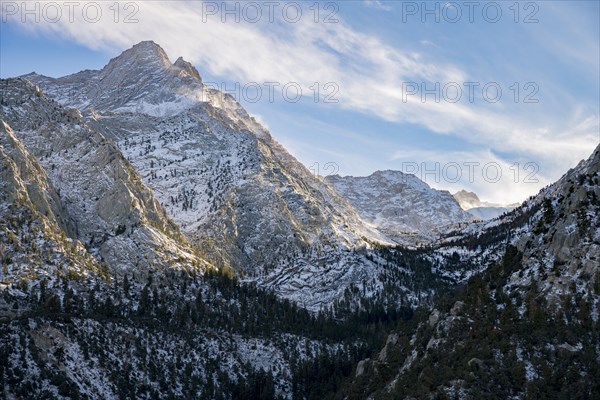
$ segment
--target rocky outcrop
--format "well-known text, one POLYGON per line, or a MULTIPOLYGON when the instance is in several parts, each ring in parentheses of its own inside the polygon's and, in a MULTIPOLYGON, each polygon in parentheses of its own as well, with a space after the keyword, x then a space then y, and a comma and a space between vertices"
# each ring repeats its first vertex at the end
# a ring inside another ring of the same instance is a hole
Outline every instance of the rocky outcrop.
POLYGON ((3 195, 0 202, 4 204, 20 204, 29 203, 31 208, 56 223, 69 237, 73 237, 75 229, 71 220, 57 192, 50 182, 45 171, 33 156, 28 152, 5 121, 0 121, 0 154, 2 158, 1 183, 3 187, 3 195))

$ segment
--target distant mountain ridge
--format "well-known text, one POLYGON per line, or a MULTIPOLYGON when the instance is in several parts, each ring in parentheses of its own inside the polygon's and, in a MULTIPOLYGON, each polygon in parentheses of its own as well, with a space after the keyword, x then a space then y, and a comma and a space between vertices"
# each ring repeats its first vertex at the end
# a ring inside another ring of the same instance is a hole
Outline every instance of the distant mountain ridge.
POLYGON ((397 171, 378 171, 367 177, 351 177, 329 176, 325 179, 334 185, 337 191, 348 200, 358 211, 362 219, 399 243, 409 243, 416 241, 427 243, 434 239, 443 232, 455 228, 457 224, 472 222, 473 218, 461 209, 459 205, 449 192, 433 189, 415 176, 397 171))
POLYGON ((462 209, 466 211, 475 217, 482 220, 488 220, 493 219, 519 206, 519 203, 506 204, 506 205, 496 203, 482 202, 476 194, 465 190, 462 190, 452 195, 460 205, 462 209))

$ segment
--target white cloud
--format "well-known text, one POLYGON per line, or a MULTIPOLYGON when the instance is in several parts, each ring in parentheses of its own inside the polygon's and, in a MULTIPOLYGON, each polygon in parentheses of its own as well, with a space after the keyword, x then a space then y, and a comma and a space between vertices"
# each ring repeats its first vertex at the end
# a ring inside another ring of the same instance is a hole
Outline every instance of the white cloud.
POLYGON ((364 0, 363 2, 366 6, 375 8, 386 11, 390 11, 392 8, 389 4, 385 4, 380 0, 364 0))
POLYGON ((433 42, 429 40, 423 39, 424 40, 420 40, 419 43, 424 46, 431 46, 437 48, 439 48, 440 47, 433 42))
POLYGON ((414 174, 434 188, 446 190, 454 193, 462 189, 473 191, 484 201, 503 203, 521 202, 528 197, 537 193, 540 188, 552 182, 544 168, 537 163, 525 160, 519 161, 509 161, 497 155, 492 150, 460 151, 441 152, 428 150, 406 149, 394 153, 392 158, 398 162, 404 172, 410 173, 414 171, 414 174))
POLYGON ((268 130, 269 128, 269 127, 265 119, 262 115, 256 113, 252 113, 252 117, 260 124, 268 130))

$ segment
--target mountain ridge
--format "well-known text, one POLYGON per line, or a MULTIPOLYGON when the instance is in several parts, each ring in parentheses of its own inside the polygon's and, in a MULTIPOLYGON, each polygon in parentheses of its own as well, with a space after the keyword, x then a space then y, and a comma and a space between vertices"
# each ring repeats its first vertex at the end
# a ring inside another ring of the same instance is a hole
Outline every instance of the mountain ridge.
POLYGON ((2 107, 0 111, 0 119, 10 122, 16 136, 39 161, 43 169, 39 173, 46 174, 59 193, 66 210, 66 215, 62 217, 73 222, 73 238, 85 244, 91 253, 111 266, 113 274, 122 271, 136 272, 136 268, 143 266, 148 269, 153 262, 165 265, 176 257, 172 255, 181 252, 192 262, 209 266, 191 253, 177 226, 169 220, 149 189, 142 184, 139 176, 111 141, 87 125, 79 111, 64 108, 43 94, 37 87, 22 79, 2 80, 2 107))
MULTIPOLYGON (((196 69, 179 57, 173 65, 155 43, 144 42, 114 58, 100 71, 85 72, 85 80, 75 75, 54 79, 30 75, 25 78, 33 80, 63 104, 81 109, 87 124, 114 141, 150 187, 169 214, 182 228, 185 234, 219 265, 232 267, 251 281, 316 310, 340 298, 345 288, 358 281, 378 279, 380 267, 361 256, 361 250, 373 247, 371 243, 390 244, 398 241, 363 220, 356 209, 328 181, 316 177, 290 154, 230 96, 204 86, 196 69), (157 58, 150 67, 135 64, 149 57, 157 58), (97 84, 104 88, 110 82, 111 89, 102 89, 100 96, 93 90, 97 84), (319 296, 310 293, 327 281, 326 290, 319 289, 319 296), (72 91, 78 94, 69 98, 65 96, 72 91), (321 272, 324 265, 335 266, 321 272)), ((414 244, 414 238, 408 237, 401 243, 414 244)), ((456 213, 464 221, 466 217, 457 208, 456 213)), ((425 200, 423 208, 430 207, 425 200)))

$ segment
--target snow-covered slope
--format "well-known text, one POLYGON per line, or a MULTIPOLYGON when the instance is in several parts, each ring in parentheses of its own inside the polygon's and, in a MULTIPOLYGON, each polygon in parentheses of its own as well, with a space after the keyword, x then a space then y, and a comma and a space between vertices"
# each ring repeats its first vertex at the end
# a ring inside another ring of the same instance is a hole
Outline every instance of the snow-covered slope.
POLYGON ((514 273, 511 279, 512 290, 529 285, 532 279, 539 283, 539 291, 545 294, 547 300, 557 301, 561 294, 571 293, 581 291, 584 286, 587 293, 593 281, 592 276, 600 276, 600 145, 587 160, 582 161, 557 181, 543 189, 535 196, 531 197, 520 206, 494 220, 473 224, 444 239, 437 250, 445 253, 457 251, 465 258, 469 258, 484 268, 491 265, 502 256, 507 244, 513 244, 522 254, 522 269, 514 273))
POLYGON ((367 177, 341 177, 337 175, 326 177, 341 195, 347 198, 358 211, 361 217, 371 225, 399 243, 414 242, 429 242, 441 233, 455 227, 456 224, 471 222, 473 218, 461 209, 459 205, 449 192, 433 189, 413 175, 400 172, 387 170, 389 171, 378 171, 367 177))
POLYGON ((380 278, 385 267, 365 256, 365 250, 376 244, 410 244, 430 242, 454 224, 472 220, 447 192, 433 190, 417 179, 394 172, 377 173, 363 181, 358 177, 354 190, 362 194, 351 193, 352 184, 338 184, 341 179, 323 179, 314 175, 274 140, 270 133, 245 111, 232 96, 205 87, 197 70, 181 58, 172 64, 163 50, 153 42, 142 42, 113 59, 101 71, 86 71, 56 79, 30 74, 25 77, 35 82, 62 104, 82 110, 84 119, 91 128, 114 140, 126 158, 141 175, 144 183, 152 188, 157 199, 190 240, 218 266, 231 266, 245 278, 315 311, 340 299, 347 288, 359 281, 380 291, 382 287, 380 278))
POLYGON ((82 276, 97 275, 100 270, 100 263, 87 253, 82 243, 68 237, 75 232, 75 227, 57 191, 53 186, 44 170, 34 157, 28 152, 12 130, 4 121, 0 121, 0 264, 2 268, 0 276, 3 285, 16 284, 26 281, 34 284, 44 277, 54 278, 61 275, 82 276))
MULTIPOLYGON (((592 295, 594 282, 600 282, 600 144, 591 156, 566 173, 560 180, 543 190, 529 202, 531 209, 538 209, 520 230, 515 232, 513 240, 516 246, 523 254, 524 273, 537 282, 538 291, 552 306, 560 308, 561 297, 567 293, 592 295)), ((515 274, 510 281, 513 290, 518 290, 524 283, 522 278, 515 274)), ((600 303, 599 292, 595 295, 596 308, 600 303)), ((506 218, 516 218, 510 214, 506 218)))

